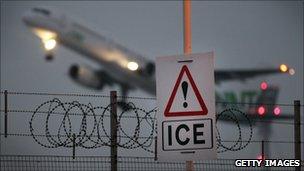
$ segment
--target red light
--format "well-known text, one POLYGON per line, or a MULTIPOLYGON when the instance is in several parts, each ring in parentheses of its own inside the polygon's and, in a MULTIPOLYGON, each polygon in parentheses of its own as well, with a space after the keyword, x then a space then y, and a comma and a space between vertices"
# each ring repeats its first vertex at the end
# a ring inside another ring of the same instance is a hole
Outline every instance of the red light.
POLYGON ((265 114, 266 110, 264 106, 260 106, 258 109, 258 114, 261 116, 265 114))
POLYGON ((279 106, 278 106, 276 107, 275 107, 273 111, 274 115, 278 116, 279 114, 280 116, 281 110, 279 106))
POLYGON ((260 88, 263 90, 266 90, 268 86, 269 85, 265 82, 263 82, 260 84, 260 88))
POLYGON ((257 159, 260 160, 265 160, 265 156, 261 154, 257 156, 257 159))

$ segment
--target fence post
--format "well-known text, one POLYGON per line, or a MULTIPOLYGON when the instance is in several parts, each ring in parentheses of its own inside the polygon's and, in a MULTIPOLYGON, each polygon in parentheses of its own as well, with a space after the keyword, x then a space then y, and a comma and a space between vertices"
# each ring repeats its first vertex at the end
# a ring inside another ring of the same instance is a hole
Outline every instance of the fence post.
MULTIPOLYGON (((299 100, 295 100, 294 103, 294 153, 295 157, 294 158, 301 161, 301 137, 300 130, 301 132, 300 115, 300 102, 299 100)), ((301 170, 301 166, 295 168, 296 171, 300 171, 301 170)))
POLYGON ((154 146, 155 144, 154 148, 155 146, 154 153, 154 160, 157 161, 157 136, 155 136, 155 142, 154 146))
POLYGON ((72 136, 73 150, 73 159, 75 159, 75 150, 76 146, 75 141, 76 143, 76 136, 74 132, 72 136))
POLYGON ((264 144, 264 140, 262 140, 261 143, 261 156, 262 164, 262 168, 264 165, 264 161, 266 157, 265 156, 265 151, 264 146, 265 148, 264 144))
POLYGON ((4 92, 4 108, 5 106, 4 112, 5 116, 4 117, 4 130, 5 138, 7 138, 7 136, 8 130, 7 132, 8 126, 8 121, 7 123, 8 119, 8 92, 6 89, 4 92))
POLYGON ((111 130, 111 171, 117 171, 117 92, 115 91, 111 91, 110 94, 110 116, 111 124, 110 122, 111 130))
POLYGON ((262 148, 261 157, 263 161, 265 157, 264 146, 264 140, 262 140, 262 148))

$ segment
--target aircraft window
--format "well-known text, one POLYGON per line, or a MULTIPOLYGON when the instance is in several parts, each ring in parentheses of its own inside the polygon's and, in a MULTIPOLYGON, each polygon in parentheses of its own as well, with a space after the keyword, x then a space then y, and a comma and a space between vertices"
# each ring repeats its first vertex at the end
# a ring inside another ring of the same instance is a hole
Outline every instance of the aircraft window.
POLYGON ((49 11, 45 9, 37 8, 33 8, 33 11, 44 15, 50 15, 50 11, 49 11))

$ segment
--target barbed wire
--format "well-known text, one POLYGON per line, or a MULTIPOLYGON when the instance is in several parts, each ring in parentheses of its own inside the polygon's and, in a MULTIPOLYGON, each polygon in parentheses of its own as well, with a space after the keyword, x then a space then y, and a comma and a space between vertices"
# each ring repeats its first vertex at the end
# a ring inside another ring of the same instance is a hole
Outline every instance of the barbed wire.
MULTIPOLYGON (((29 137, 32 137, 32 134, 26 133, 9 133, 6 135, 11 136, 29 137)), ((54 137, 68 137, 70 136, 64 135, 51 135, 39 134, 35 134, 36 137, 47 137, 45 136, 54 137)), ((138 139, 146 139, 150 137, 144 136, 139 136, 138 139)), ((130 138, 127 136, 120 136, 122 135, 116 137, 125 138, 130 138)), ((99 137, 106 137, 106 138, 109 136, 103 135, 99 135, 99 137)), ((98 137, 97 135, 93 135, 92 137, 98 137)), ((2 136, 6 134, 2 133, 0 133, 1 136, 2 134, 2 136)), ((154 139, 156 139, 156 137, 151 138, 154 139)), ((229 142, 231 141, 226 141, 229 142)))
MULTIPOLYGON (((14 113, 20 113, 30 115, 35 112, 43 114, 47 114, 50 112, 48 111, 43 111, 27 110, 21 110, 11 109, 6 111, 11 114, 14 113)), ((139 117, 133 116, 129 115, 131 116, 122 116, 122 118, 143 118, 145 117, 137 116, 139 117)), ((84 115, 81 113, 76 113, 72 112, 70 113, 69 114, 69 115, 82 116, 84 115)), ((61 112, 54 112, 51 114, 56 115, 64 115, 67 113, 61 112)), ((110 115, 108 114, 103 114, 105 115, 99 114, 95 114, 95 116, 98 116, 110 117, 110 115)), ((94 116, 93 114, 87 114, 87 116, 94 116)), ((4 112, 6 110, 2 110, 1 108, 0 112, 4 112)), ((107 109, 105 109, 109 111, 111 110, 107 109)), ((155 118, 154 120, 156 120, 155 118)))
MULTIPOLYGON (((220 101, 216 101, 216 104, 227 104, 242 105, 247 105, 258 106, 262 105, 267 106, 277 106, 275 105, 282 106, 290 106, 294 107, 294 104, 278 103, 258 103, 242 102, 230 102, 220 101)), ((304 107, 304 105, 299 105, 302 107, 304 107)))
MULTIPOLYGON (((48 96, 66 96, 85 97, 95 97, 110 98, 110 96, 109 95, 95 94, 90 94, 72 93, 55 93, 37 92, 30 92, 12 91, 7 91, 7 94, 14 95, 29 95, 48 96)), ((247 105, 253 105, 260 106, 258 105, 273 106, 277 105, 282 106, 294 106, 294 104, 280 103, 260 103, 242 102, 236 102, 220 101, 216 101, 216 104, 228 104, 247 105)), ((156 97, 147 97, 129 96, 117 96, 117 98, 125 99, 129 99, 148 100, 156 100, 156 97)), ((0 91, 0 94, 4 94, 6 92, 4 91, 0 91)), ((301 107, 304 107, 304 104, 302 104, 301 107)))
MULTIPOLYGON (((110 98, 110 95, 94 94, 89 94, 71 93, 54 93, 36 92, 19 92, 7 91, 7 94, 14 95, 29 95, 46 96, 67 96, 84 97, 95 97, 110 98)), ((117 98, 126 99, 137 99, 152 100, 156 100, 156 98, 154 97, 147 97, 129 96, 116 96, 117 98)), ((4 94, 6 92, 4 91, 0 91, 0 94, 4 94)))
MULTIPOLYGON (((7 94, 12 95, 30 95, 47 96, 67 96, 84 97, 104 97, 108 98, 111 96, 107 95, 103 95, 89 94, 70 93, 52 93, 36 92, 19 92, 7 91, 7 94)), ((5 93, 5 91, 1 91, 0 93, 3 94, 5 93)))
MULTIPOLYGON (((278 121, 273 120, 269 119, 259 118, 261 119, 256 119, 253 121, 251 122, 265 123, 270 124, 268 123, 275 124, 289 125, 293 125, 295 124, 294 122, 278 121)), ((19 113, 26 114, 30 115, 35 112, 34 110, 18 109, 8 109, 7 112, 11 114, 15 113, 19 113)), ((65 113, 63 112, 54 112, 51 114, 56 115, 65 115, 65 113)), ((71 115, 81 116, 84 114, 78 113, 74 113, 72 112, 68 114, 71 115)), ((122 118, 138 118, 135 116, 122 116, 122 118)), ((47 111, 38 111, 39 113, 46 114, 49 112, 47 111)), ((247 122, 247 120, 245 120, 238 118, 238 121, 243 122, 247 122)), ((110 117, 110 115, 106 114, 105 113, 104 117, 110 117)), ((5 110, 4 109, 0 109, 0 112, 5 112, 5 110)), ((101 114, 95 114, 95 116, 101 116, 101 114)), ((298 123, 301 125, 304 125, 304 123, 302 122, 298 123)), ((94 116, 91 114, 87 114, 87 116, 94 116)), ((216 114, 216 116, 217 118, 219 114, 216 114)), ((157 110, 156 108, 155 106, 155 110, 157 110)), ((140 115, 139 118, 141 118, 140 115)), ((156 121, 156 118, 155 119, 156 121)))
MULTIPOLYGON (((302 142, 289 141, 283 140, 251 140, 250 143, 262 143, 262 142, 266 143, 270 143, 285 144, 290 144, 299 143, 304 144, 304 142, 300 141, 302 142)), ((32 137, 32 135, 31 134, 23 133, 9 133, 6 135, 10 136, 23 137, 32 137)), ((240 142, 249 142, 246 140, 247 141, 230 140, 221 140, 221 142, 233 143, 240 142)), ((40 134, 35 136, 41 137, 45 137, 45 135, 44 134, 40 134)), ((148 137, 137 137, 140 139, 145 139, 148 137)), ((121 138, 127 138, 129 137, 122 136, 118 136, 121 138)), ((0 133, 0 136, 4 136, 5 135, 4 133, 0 133)), ((59 135, 51 135, 50 136, 56 137, 59 135)), ((105 135, 101 135, 100 137, 106 137, 105 135)), ((66 137, 66 135, 65 135, 61 135, 59 136, 66 137)), ((153 137, 153 139, 156 139, 156 137, 153 137)))

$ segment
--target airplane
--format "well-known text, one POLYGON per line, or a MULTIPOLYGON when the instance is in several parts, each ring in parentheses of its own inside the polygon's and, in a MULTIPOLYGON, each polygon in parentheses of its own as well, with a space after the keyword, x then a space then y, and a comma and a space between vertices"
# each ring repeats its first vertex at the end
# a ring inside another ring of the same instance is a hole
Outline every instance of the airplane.
MULTIPOLYGON (((86 87, 97 90, 102 90, 105 85, 111 86, 117 84, 121 86, 122 97, 126 97, 128 91, 133 89, 138 88, 152 95, 156 95, 155 70, 154 62, 135 52, 123 46, 104 36, 99 34, 68 18, 63 14, 56 13, 44 8, 33 8, 22 17, 24 23, 42 40, 46 53, 46 59, 49 60, 53 59, 53 51, 58 43, 100 64, 104 68, 99 70, 95 70, 87 66, 82 66, 77 64, 70 66, 69 74, 72 79, 78 83, 86 87)), ((217 85, 223 82, 231 80, 245 81, 251 78, 263 75, 286 73, 293 75, 296 71, 284 64, 277 68, 251 69, 227 70, 215 70, 215 82, 217 85)), ((270 88, 264 90, 256 98, 258 103, 270 103, 275 104, 277 97, 278 89, 270 88)), ((272 119, 277 115, 264 115, 272 111, 281 111, 277 106, 267 110, 264 106, 259 106, 259 108, 253 109, 248 108, 248 112, 258 113, 260 115, 249 115, 255 118, 263 116, 272 119)), ((216 100, 221 101, 222 99, 216 95, 216 100)), ((287 117, 280 115, 281 120, 287 117)))

